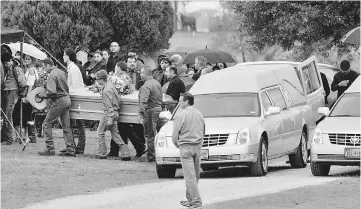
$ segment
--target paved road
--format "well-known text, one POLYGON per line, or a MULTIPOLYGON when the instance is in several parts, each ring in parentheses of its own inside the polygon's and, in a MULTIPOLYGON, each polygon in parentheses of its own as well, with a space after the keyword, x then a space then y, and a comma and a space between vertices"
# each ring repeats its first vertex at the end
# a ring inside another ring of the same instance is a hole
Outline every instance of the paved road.
MULTIPOLYGON (((332 167, 330 177, 313 177, 308 166, 304 169, 292 169, 285 163, 285 159, 275 161, 271 161, 270 172, 264 177, 249 177, 246 169, 241 167, 233 168, 228 168, 210 172, 203 172, 199 184, 200 190, 204 205, 208 205, 216 203, 249 197, 275 193, 283 191, 307 186, 322 185, 329 182, 346 178, 350 175, 354 175, 358 176, 360 169, 357 167, 332 167)), ((166 180, 160 183, 154 183, 123 187, 104 191, 97 193, 86 195, 66 197, 28 206, 27 209, 46 209, 59 208, 90 209, 109 209, 113 208, 140 209, 164 209, 183 208, 179 205, 179 201, 185 199, 184 196, 185 187, 181 171, 178 171, 175 180, 166 180)))

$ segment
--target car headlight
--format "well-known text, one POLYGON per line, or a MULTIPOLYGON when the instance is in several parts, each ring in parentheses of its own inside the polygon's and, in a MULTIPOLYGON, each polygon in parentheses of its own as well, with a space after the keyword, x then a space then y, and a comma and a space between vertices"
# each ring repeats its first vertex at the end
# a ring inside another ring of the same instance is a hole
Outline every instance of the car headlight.
POLYGON ((316 128, 314 134, 313 138, 313 142, 317 144, 322 144, 323 142, 322 134, 322 130, 320 128, 316 128))
POLYGON ((156 145, 158 147, 167 147, 167 138, 165 133, 164 132, 160 132, 157 134, 156 145))
POLYGON ((247 128, 240 130, 237 134, 236 143, 239 144, 243 144, 250 141, 250 130, 247 128))

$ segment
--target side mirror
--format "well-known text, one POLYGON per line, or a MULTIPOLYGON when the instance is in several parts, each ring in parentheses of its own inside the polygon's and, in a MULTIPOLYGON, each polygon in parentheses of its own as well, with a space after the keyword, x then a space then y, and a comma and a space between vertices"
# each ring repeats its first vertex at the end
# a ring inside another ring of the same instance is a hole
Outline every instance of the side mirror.
POLYGON ((330 111, 328 107, 319 107, 318 110, 318 114, 323 115, 321 116, 325 116, 329 115, 330 111))
POLYGON ((160 111, 159 118, 165 120, 163 119, 170 120, 171 119, 171 115, 170 111, 162 111, 161 113, 160 111))
POLYGON ((280 113, 281 111, 280 107, 269 107, 265 114, 265 116, 275 115, 280 113))

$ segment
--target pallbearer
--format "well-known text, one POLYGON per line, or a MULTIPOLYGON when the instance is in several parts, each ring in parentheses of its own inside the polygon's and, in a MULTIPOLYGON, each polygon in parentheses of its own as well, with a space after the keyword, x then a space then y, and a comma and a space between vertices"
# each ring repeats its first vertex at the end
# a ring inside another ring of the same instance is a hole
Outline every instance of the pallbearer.
POLYGON ((119 133, 118 128, 118 123, 117 123, 119 116, 119 106, 121 101, 117 91, 114 85, 107 79, 108 75, 105 70, 101 70, 96 73, 96 79, 98 84, 102 86, 101 95, 102 93, 102 102, 104 114, 103 118, 100 120, 99 125, 97 130, 98 134, 99 147, 98 148, 98 154, 97 159, 107 159, 107 150, 105 142, 105 132, 108 128, 110 130, 112 139, 119 145, 121 152, 121 160, 130 160, 129 149, 122 139, 119 133))

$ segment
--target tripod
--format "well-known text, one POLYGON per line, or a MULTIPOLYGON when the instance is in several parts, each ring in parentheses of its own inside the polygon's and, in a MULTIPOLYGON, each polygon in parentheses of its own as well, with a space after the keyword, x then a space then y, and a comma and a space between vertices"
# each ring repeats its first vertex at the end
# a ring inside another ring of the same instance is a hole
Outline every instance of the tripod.
MULTIPOLYGON (((5 118, 12 128, 13 130, 19 138, 24 146, 22 150, 23 152, 25 149, 27 145, 25 140, 25 143, 22 137, 21 134, 21 133, 20 134, 18 133, 13 125, 2 109, 1 107, 0 109, 2 114, 5 118)), ((20 105, 21 113, 20 111, 21 121, 22 119, 22 105, 20 102, 21 107, 20 105)), ((22 128, 22 125, 20 125, 20 132, 21 132, 22 128)), ((19 123, 22 124, 22 121, 19 123)))

